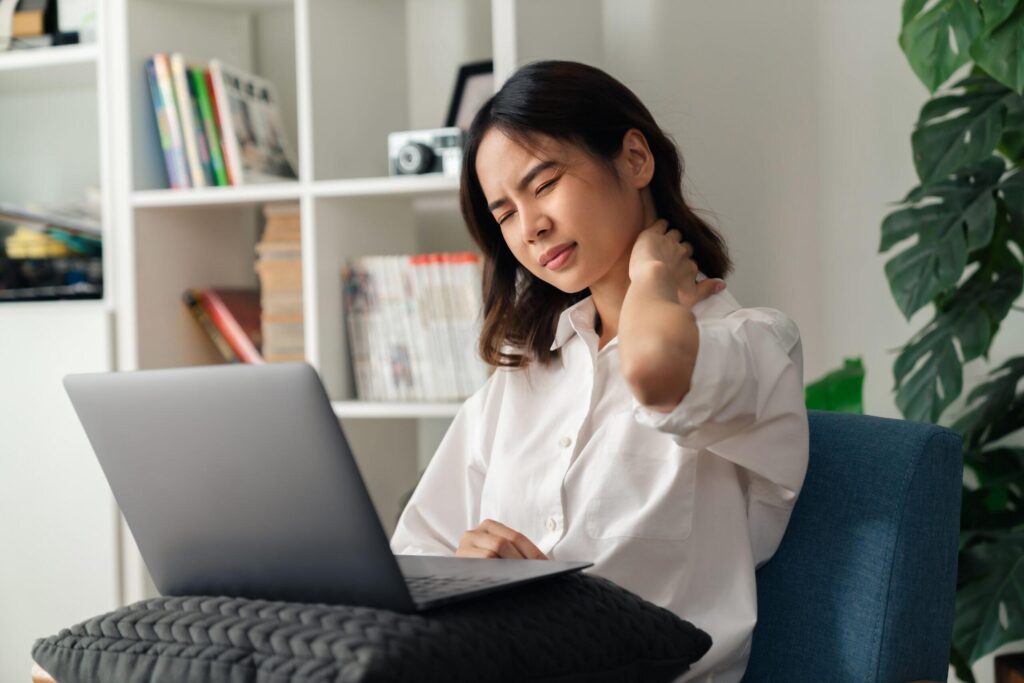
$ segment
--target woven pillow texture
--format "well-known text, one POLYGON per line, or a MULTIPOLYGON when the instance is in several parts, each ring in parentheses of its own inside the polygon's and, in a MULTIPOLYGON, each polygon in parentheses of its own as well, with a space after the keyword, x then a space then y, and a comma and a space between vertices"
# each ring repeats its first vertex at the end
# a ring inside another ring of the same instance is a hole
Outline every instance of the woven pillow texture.
POLYGON ((229 597, 162 597, 145 600, 87 620, 34 643, 32 658, 60 683, 327 683, 421 681, 616 681, 673 681, 712 646, 710 636, 690 623, 602 577, 582 572, 523 585, 413 615, 368 607, 293 603, 229 597))

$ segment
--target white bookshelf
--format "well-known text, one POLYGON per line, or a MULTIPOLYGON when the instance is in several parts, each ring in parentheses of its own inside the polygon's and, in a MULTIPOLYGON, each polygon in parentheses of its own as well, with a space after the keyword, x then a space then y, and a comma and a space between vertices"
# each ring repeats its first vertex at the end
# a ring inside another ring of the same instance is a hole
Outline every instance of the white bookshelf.
MULTIPOLYGON (((437 251, 477 251, 458 211, 458 178, 435 176, 391 178, 387 174, 387 134, 394 131, 442 127, 460 64, 493 58, 497 83, 541 46, 522 18, 577 31, 577 11, 600 11, 600 6, 575 0, 556 6, 533 0, 109 0, 111 126, 120 133, 113 141, 117 257, 117 366, 120 371, 222 362, 180 300, 184 288, 200 286, 256 286, 254 246, 261 226, 261 206, 269 202, 298 201, 301 211, 306 359, 319 371, 387 532, 393 529, 399 497, 412 487, 459 408, 459 403, 383 403, 357 400, 349 363, 341 296, 341 268, 348 259, 361 255, 437 251), (298 157, 297 181, 235 187, 186 190, 169 190, 144 73, 144 61, 155 52, 180 52, 199 60, 219 58, 272 80, 277 87, 284 126, 298 157)), ((127 528, 125 527, 124 576, 126 601, 154 594, 127 528)), ((599 29, 584 36, 574 33, 573 44, 601 43, 599 29)))
MULTIPOLYGON (((0 432, 4 436, 0 463, 0 518, 19 521, 5 531, 2 545, 11 559, 0 564, 0 584, 5 585, 5 614, 0 617, 0 678, 14 680, 26 670, 28 648, 35 637, 121 605, 119 525, 115 502, 60 382, 66 374, 114 370, 115 281, 112 212, 115 203, 110 150, 112 138, 108 110, 108 34, 100 29, 95 43, 0 52, 0 201, 16 203, 60 203, 84 201, 88 189, 99 189, 104 243, 104 298, 98 299, 0 302, 0 375, 4 388, 0 402, 0 432), (45 571, 28 558, 47 557, 45 571)), ((104 24, 107 6, 101 3, 98 20, 104 24)))

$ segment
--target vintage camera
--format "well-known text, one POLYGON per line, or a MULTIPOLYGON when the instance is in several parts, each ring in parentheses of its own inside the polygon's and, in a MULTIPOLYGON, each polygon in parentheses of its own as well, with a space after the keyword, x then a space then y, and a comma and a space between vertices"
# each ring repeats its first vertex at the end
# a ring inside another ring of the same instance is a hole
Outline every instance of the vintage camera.
POLYGON ((389 175, 407 175, 438 174, 460 176, 464 139, 463 129, 456 127, 445 128, 396 132, 388 134, 389 175))

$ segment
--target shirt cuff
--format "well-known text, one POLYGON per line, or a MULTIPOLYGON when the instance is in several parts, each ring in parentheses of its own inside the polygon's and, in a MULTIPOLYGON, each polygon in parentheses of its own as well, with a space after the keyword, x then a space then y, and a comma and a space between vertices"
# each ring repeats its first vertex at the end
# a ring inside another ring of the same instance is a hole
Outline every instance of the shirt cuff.
POLYGON ((632 394, 633 417, 638 423, 684 439, 718 412, 738 391, 747 372, 747 357, 743 351, 742 344, 728 327, 698 320, 698 350, 688 392, 670 412, 664 413, 647 408, 632 394))

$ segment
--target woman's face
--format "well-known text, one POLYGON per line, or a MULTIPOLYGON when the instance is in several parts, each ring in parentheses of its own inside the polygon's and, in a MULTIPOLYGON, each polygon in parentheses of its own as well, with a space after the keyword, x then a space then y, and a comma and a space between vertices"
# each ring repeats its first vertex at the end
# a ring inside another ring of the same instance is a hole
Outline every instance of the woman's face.
POLYGON ((628 278, 629 257, 637 234, 655 220, 644 203, 640 192, 650 181, 646 166, 653 174, 653 160, 640 158, 648 147, 638 130, 626 134, 626 146, 615 163, 623 182, 618 184, 607 169, 576 146, 544 137, 537 140, 543 150, 535 154, 493 127, 482 138, 477 152, 476 171, 486 200, 508 246, 518 261, 535 276, 568 293, 574 293, 610 278, 628 278), (543 262, 550 250, 560 248, 564 245, 572 245, 566 254, 547 263, 543 262), (638 156, 632 146, 638 140, 642 149, 638 156))

